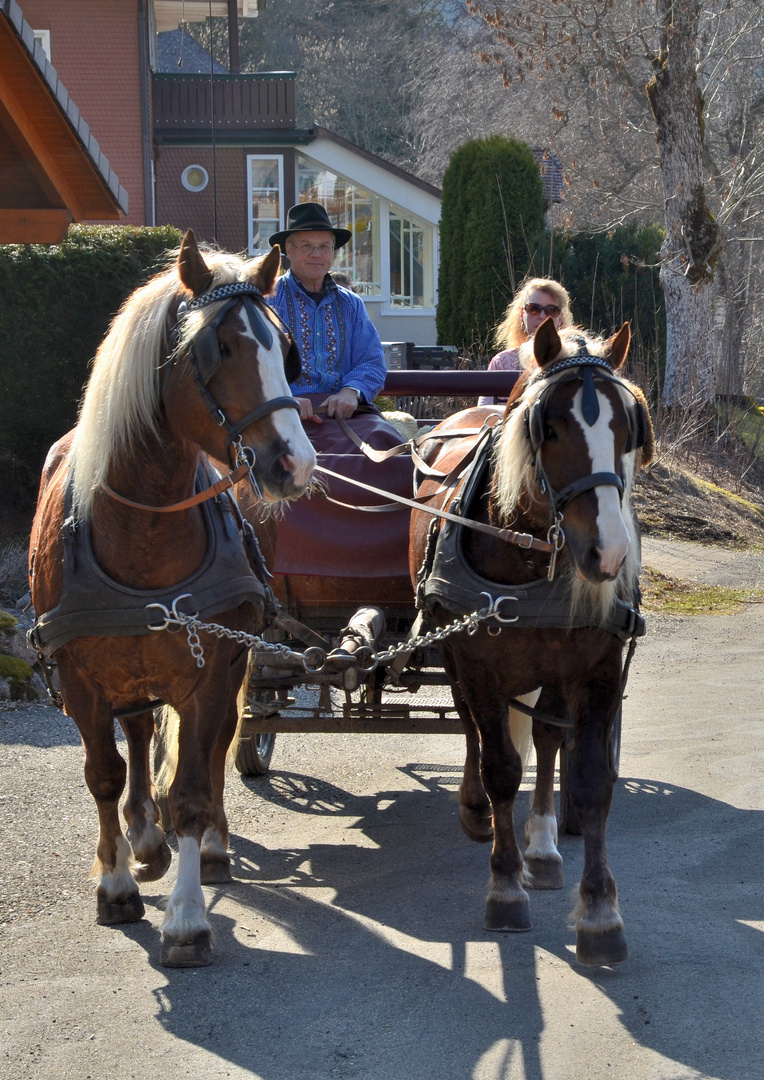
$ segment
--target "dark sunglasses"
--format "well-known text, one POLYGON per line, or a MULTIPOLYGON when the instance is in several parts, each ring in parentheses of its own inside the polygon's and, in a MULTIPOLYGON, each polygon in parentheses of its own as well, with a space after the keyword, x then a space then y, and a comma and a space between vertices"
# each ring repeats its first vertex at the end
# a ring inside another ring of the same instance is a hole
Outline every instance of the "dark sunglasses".
POLYGON ((523 306, 526 313, 536 315, 543 313, 551 317, 555 317, 560 314, 561 310, 559 306, 554 304, 540 305, 536 303, 528 303, 523 306))

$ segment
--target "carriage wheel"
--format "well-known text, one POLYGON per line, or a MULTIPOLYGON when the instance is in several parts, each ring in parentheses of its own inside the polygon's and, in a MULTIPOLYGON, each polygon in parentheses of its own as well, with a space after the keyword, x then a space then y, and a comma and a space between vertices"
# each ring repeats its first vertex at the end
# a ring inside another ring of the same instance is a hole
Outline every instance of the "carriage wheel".
MULTIPOLYGON (((262 776, 268 773, 275 744, 276 732, 260 732, 251 730, 251 723, 245 718, 243 722, 234 762, 240 774, 246 776, 262 776)), ((265 713, 270 716, 278 715, 278 694, 272 690, 248 692, 248 704, 255 713, 265 713)))
MULTIPOLYGON (((581 827, 575 810, 570 799, 569 786, 569 776, 575 751, 571 744, 572 737, 567 736, 560 750, 560 801, 559 824, 560 831, 569 835, 581 835, 581 827)), ((610 734, 608 749, 610 763, 614 781, 618 779, 620 758, 622 719, 622 705, 618 710, 614 718, 610 734)))

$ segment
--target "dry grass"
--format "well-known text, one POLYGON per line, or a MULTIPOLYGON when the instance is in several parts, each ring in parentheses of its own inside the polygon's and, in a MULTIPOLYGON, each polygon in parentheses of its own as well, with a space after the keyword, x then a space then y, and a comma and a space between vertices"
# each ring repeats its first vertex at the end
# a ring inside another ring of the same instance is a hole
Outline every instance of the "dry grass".
POLYGON ((644 612, 676 615, 733 614, 745 603, 764 603, 764 591, 755 589, 720 587, 683 581, 672 578, 646 565, 643 569, 641 580, 642 592, 642 607, 644 612))

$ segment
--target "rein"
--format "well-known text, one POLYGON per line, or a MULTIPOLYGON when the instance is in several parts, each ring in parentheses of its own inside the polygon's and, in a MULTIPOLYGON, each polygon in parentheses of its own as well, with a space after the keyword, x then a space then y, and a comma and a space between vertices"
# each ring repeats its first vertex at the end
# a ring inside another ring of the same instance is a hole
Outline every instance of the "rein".
POLYGON ((553 552, 554 548, 551 543, 539 539, 528 533, 522 533, 507 529, 502 529, 429 506, 420 500, 409 499, 335 472, 317 464, 316 471, 373 493, 393 500, 400 505, 427 513, 433 516, 462 526, 495 538, 508 542, 525 549, 538 551, 548 554, 553 552))

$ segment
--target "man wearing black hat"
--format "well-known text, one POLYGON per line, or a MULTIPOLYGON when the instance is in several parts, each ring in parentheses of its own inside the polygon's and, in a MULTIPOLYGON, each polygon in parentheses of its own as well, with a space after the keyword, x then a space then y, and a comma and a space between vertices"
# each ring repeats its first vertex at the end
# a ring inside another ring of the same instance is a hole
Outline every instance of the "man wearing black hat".
MULTIPOLYGON (((286 229, 269 237, 271 245, 278 244, 290 259, 290 270, 279 278, 271 304, 291 330, 301 352, 302 370, 298 380, 289 385, 300 403, 305 429, 323 465, 347 478, 369 482, 387 491, 411 497, 414 466, 409 455, 394 456, 381 463, 369 461, 336 420, 348 421, 358 439, 381 451, 399 445, 402 438, 371 403, 384 386, 386 367, 380 339, 359 295, 336 284, 329 273, 336 249, 345 245, 353 234, 347 229, 333 227, 324 208, 317 203, 304 203, 289 209, 286 229)), ((299 499, 279 518, 279 536, 274 568, 277 573, 339 577, 408 577, 408 511, 367 514, 352 508, 379 504, 379 497, 334 477, 329 481, 324 477, 325 498, 299 499)))
POLYGON ((300 405, 303 420, 312 417, 317 408, 344 419, 354 414, 360 405, 371 402, 384 386, 386 367, 380 339, 360 297, 335 283, 329 273, 337 249, 343 247, 353 235, 348 229, 333 227, 324 206, 309 202, 295 205, 288 211, 286 228, 270 237, 271 245, 278 244, 289 258, 290 270, 278 280, 272 305, 289 327, 298 345, 302 359, 302 373, 291 388, 300 405))

